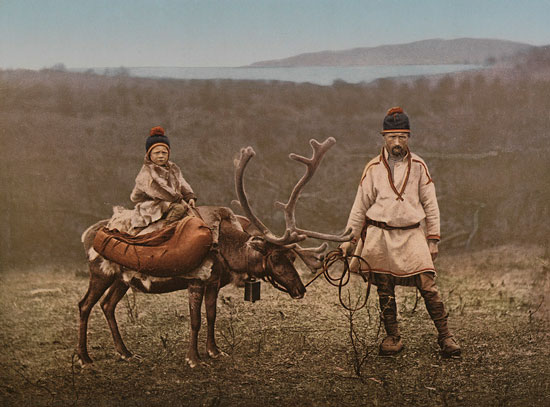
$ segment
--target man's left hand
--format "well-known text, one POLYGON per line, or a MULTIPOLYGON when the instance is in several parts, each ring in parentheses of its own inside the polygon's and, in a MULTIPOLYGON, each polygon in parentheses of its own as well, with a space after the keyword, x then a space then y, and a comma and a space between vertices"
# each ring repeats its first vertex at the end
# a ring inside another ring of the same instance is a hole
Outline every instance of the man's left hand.
POLYGON ((195 199, 190 199, 188 202, 188 204, 191 208, 195 208, 195 199))
POLYGON ((432 240, 428 240, 428 244, 430 253, 433 261, 434 260, 435 260, 438 254, 438 245, 437 241, 432 240))

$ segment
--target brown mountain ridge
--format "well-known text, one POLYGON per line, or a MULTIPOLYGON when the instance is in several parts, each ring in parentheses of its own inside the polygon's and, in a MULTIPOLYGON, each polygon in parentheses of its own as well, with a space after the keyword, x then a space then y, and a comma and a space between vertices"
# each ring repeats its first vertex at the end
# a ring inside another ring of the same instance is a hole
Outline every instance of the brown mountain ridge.
POLYGON ((383 45, 375 47, 366 47, 335 51, 326 51, 306 53, 281 59, 261 61, 253 63, 250 67, 288 67, 311 66, 358 66, 381 65, 471 64, 489 64, 534 47, 528 44, 496 39, 459 38, 450 40, 440 39, 431 39, 402 44, 388 45, 383 45))

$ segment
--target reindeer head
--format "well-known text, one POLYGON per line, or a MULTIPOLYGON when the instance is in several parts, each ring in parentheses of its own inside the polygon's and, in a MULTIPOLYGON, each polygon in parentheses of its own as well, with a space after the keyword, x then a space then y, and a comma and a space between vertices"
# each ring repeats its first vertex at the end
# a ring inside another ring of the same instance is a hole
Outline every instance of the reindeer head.
POLYGON ((313 151, 313 158, 308 158, 291 153, 290 158, 306 165, 306 172, 294 187, 287 203, 276 202, 275 206, 284 211, 286 226, 285 231, 282 236, 276 236, 261 222, 251 209, 244 187, 244 171, 248 163, 255 153, 252 147, 243 148, 239 159, 235 161, 235 183, 238 201, 233 201, 241 207, 245 214, 246 218, 240 217, 240 222, 247 233, 254 235, 249 241, 249 245, 252 250, 248 264, 256 272, 248 274, 266 279, 276 287, 288 292, 294 298, 301 298, 306 291, 293 264, 297 255, 314 272, 321 267, 324 253, 327 247, 326 243, 314 248, 302 248, 298 243, 309 237, 324 240, 341 242, 351 240, 350 229, 338 235, 315 232, 296 227, 295 210, 298 199, 303 188, 312 177, 319 165, 324 155, 335 143, 335 139, 331 137, 320 144, 315 140, 310 141, 313 151), (261 257, 261 267, 258 265, 261 257))
POLYGON ((303 298, 306 290, 293 264, 296 257, 295 253, 291 250, 283 246, 271 243, 261 236, 252 235, 247 242, 246 254, 247 268, 247 273, 249 277, 260 279, 270 282, 274 287, 289 294, 292 298, 297 299, 303 298))

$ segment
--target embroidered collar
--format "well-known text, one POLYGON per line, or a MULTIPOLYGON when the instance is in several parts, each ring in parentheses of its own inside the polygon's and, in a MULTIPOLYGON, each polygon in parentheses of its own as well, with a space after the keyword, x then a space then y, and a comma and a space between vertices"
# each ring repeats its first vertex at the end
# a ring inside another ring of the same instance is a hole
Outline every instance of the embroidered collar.
POLYGON ((394 183, 391 170, 389 166, 387 156, 389 157, 389 152, 383 147, 380 155, 380 159, 383 163, 386 168, 389 182, 392 189, 397 196, 396 200, 404 201, 403 194, 407 185, 411 169, 412 160, 411 159, 411 154, 409 150, 407 150, 407 155, 402 159, 407 159, 407 169, 406 176, 400 191, 398 191, 394 183))

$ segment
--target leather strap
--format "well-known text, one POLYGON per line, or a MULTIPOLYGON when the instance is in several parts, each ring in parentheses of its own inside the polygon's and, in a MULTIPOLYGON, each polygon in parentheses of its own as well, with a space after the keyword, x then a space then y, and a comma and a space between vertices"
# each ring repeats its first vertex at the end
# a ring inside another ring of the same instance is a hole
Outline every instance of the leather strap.
POLYGON ((415 224, 406 226, 393 226, 389 225, 385 222, 380 221, 376 221, 369 218, 366 218, 365 224, 362 231, 361 236, 363 240, 365 239, 367 226, 371 225, 380 228, 384 230, 408 230, 417 228, 421 225, 420 224, 419 222, 415 224))

